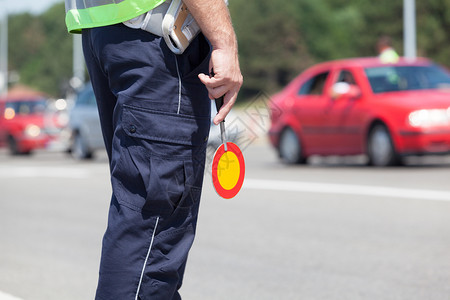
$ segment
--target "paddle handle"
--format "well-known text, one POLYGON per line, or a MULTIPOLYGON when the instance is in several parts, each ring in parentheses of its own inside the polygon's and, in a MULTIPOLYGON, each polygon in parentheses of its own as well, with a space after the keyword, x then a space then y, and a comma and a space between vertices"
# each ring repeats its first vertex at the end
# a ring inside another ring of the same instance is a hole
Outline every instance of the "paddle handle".
MULTIPOLYGON (((224 148, 225 152, 228 151, 226 137, 225 124, 225 120, 224 120, 218 125, 220 126, 221 138, 223 145, 224 143, 224 148)), ((219 111, 222 106, 224 102, 224 98, 223 96, 216 99, 215 98, 215 102, 217 111, 218 113, 219 111)))
POLYGON ((218 113, 220 109, 223 105, 224 103, 224 97, 222 97, 224 96, 220 97, 216 99, 215 98, 215 102, 217 111, 218 113))
MULTIPOLYGON (((221 138, 223 145, 224 143, 224 148, 225 152, 228 151, 227 146, 226 138, 225 125, 225 119, 221 122, 220 123, 221 138)), ((224 102, 224 96, 222 96, 220 97, 215 99, 215 103, 217 112, 217 114, 222 106, 223 106, 224 102)), ((210 73, 210 76, 213 77, 215 76, 213 68, 210 73)))
MULTIPOLYGON (((215 98, 215 102, 217 111, 218 113, 220 109, 223 105, 224 103, 224 97, 222 96, 216 99, 215 98)), ((214 71, 215 70, 211 69, 210 74, 211 77, 214 77, 215 75, 214 71)))

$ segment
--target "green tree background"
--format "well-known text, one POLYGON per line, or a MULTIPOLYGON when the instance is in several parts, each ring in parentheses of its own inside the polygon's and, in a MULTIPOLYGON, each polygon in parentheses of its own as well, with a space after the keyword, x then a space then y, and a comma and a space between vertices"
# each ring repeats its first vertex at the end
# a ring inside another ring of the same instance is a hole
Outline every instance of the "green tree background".
MULTIPOLYGON (((280 89, 306 68, 315 63, 328 60, 359 56, 373 56, 377 54, 375 47, 377 39, 382 35, 391 35, 395 47, 399 53, 403 54, 403 1, 399 0, 326 0, 318 1, 302 0, 284 1, 262 0, 230 0, 230 9, 239 44, 241 67, 244 77, 244 85, 240 94, 241 101, 249 98, 261 91, 272 93, 280 89)), ((20 83, 25 84, 57 97, 64 95, 72 74, 72 37, 66 31, 64 21, 64 5, 62 2, 53 6, 41 15, 19 14, 9 16, 9 70, 17 72, 20 76, 20 83)), ((450 57, 450 0, 416 1, 418 55, 428 57, 441 64, 448 66, 450 57)))

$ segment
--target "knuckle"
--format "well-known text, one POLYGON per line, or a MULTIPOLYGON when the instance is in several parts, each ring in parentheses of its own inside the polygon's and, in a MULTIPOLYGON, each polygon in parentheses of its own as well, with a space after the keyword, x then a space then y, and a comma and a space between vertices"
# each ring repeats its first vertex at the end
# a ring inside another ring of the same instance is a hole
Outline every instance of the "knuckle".
POLYGON ((210 94, 212 95, 214 99, 218 98, 222 96, 220 93, 221 92, 216 91, 212 91, 210 94))

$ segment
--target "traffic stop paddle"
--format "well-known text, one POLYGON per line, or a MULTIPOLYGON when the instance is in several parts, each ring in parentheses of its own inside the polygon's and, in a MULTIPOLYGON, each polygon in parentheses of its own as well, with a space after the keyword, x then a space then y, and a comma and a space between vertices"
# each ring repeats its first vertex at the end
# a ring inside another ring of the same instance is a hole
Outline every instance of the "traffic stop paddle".
MULTIPOLYGON (((245 164, 243 155, 239 147, 235 144, 226 140, 226 134, 224 120, 220 124, 221 139, 222 143, 215 152, 212 163, 212 178, 214 187, 218 195, 226 199, 230 199, 237 195, 243 185, 245 173, 245 164)), ((219 111, 223 104, 223 96, 215 100, 217 112, 219 111)))

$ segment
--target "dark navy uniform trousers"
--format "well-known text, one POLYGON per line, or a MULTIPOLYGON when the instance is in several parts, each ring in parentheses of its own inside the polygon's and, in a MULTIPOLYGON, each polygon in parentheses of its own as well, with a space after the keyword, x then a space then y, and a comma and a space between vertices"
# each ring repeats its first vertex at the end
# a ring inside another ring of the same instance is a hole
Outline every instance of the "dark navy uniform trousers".
POLYGON ((177 291, 181 285, 188 253, 194 239, 204 171, 206 145, 210 124, 210 102, 207 91, 196 76, 200 73, 208 73, 210 46, 207 40, 200 34, 183 55, 174 55, 161 38, 144 31, 119 24, 109 26, 83 30, 83 47, 86 61, 97 101, 104 139, 110 163, 112 194, 107 227, 103 240, 102 253, 96 299, 111 300, 129 300, 133 299, 156 300, 182 299, 177 291))

